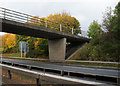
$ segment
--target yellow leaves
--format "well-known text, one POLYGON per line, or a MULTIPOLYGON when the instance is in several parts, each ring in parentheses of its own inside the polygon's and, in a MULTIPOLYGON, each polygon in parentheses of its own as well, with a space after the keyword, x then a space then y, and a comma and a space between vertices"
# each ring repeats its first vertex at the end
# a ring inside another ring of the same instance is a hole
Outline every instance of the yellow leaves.
POLYGON ((28 22, 28 24, 35 25, 40 25, 40 20, 39 16, 35 16, 31 18, 30 22, 28 22))
POLYGON ((38 23, 39 19, 39 16, 35 16, 31 18, 31 23, 38 23))
POLYGON ((49 18, 53 16, 51 13, 47 18, 49 18))
MULTIPOLYGON (((28 23, 30 24, 38 26, 41 26, 46 27, 47 24, 47 28, 54 29, 55 30, 59 30, 60 28, 60 23, 62 26, 62 31, 67 32, 71 34, 71 30, 69 30, 73 27, 74 28, 79 28, 80 24, 79 26, 79 22, 76 18, 72 17, 71 16, 70 14, 65 12, 64 10, 62 13, 58 13, 53 15, 51 13, 48 17, 47 15, 47 18, 43 17, 44 18, 39 18, 39 16, 34 16, 34 17, 30 19, 32 20, 28 23)), ((72 31, 74 32, 77 30, 75 29, 72 31)))
POLYGON ((51 14, 51 15, 50 15, 46 18, 51 21, 51 22, 48 21, 47 23, 48 23, 50 29, 51 28, 51 29, 59 30, 60 29, 60 24, 62 25, 62 31, 64 31, 64 32, 69 32, 69 29, 71 29, 74 26, 74 19, 68 13, 65 12, 62 13, 61 14, 59 13, 59 14, 54 14, 54 15, 51 14), (54 23, 53 23, 54 22, 54 23), (71 28, 70 27, 71 27, 71 28), (68 31, 67 30, 68 30, 68 31))
POLYGON ((40 39, 42 38, 37 38, 36 42, 35 43, 35 47, 37 47, 40 39))
POLYGON ((37 47, 39 41, 36 41, 35 43, 35 47, 37 47))
POLYGON ((59 28, 55 28, 55 30, 59 30, 59 28))
POLYGON ((5 34, 2 39, 2 47, 13 48, 16 44, 16 35, 14 34, 5 34))

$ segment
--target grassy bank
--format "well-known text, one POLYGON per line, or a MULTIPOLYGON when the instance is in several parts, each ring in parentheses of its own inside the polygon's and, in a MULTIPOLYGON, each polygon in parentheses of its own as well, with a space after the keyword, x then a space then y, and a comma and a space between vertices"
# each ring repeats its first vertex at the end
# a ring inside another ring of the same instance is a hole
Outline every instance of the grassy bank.
MULTIPOLYGON (((1 55, 4 57, 21 57, 21 53, 5 53, 1 55)), ((24 55, 23 52, 22 55, 24 55)))
MULTIPOLYGON (((21 57, 21 53, 20 52, 18 53, 5 53, 1 55, 4 57, 21 57)), ((42 55, 38 57, 36 58, 44 59, 48 59, 48 56, 47 56, 42 55)), ((31 58, 29 57, 25 57, 23 52, 22 54, 22 58, 31 58)))

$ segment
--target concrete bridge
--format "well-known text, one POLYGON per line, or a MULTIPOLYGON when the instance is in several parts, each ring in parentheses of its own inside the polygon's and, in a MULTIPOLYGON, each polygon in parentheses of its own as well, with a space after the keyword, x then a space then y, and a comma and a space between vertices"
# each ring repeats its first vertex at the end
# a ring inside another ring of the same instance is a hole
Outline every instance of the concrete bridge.
MULTIPOLYGON (((66 52, 66 44, 68 41, 73 47, 73 45, 79 46, 86 42, 89 42, 89 38, 84 37, 80 36, 78 36, 71 34, 65 33, 61 31, 58 31, 47 28, 47 26, 43 27, 41 26, 37 26, 28 24, 29 20, 31 16, 30 15, 18 12, 3 8, 0 8, 1 9, 0 12, 0 26, 1 32, 5 32, 10 33, 22 35, 35 37, 48 39, 49 51, 49 58, 51 62, 64 62, 66 55, 67 57, 66 52)), ((69 55, 67 56, 70 56, 70 53, 68 53, 69 51, 70 50, 71 54, 76 50, 74 48, 73 52, 70 48, 67 52, 69 55)), ((71 48, 71 49, 73 48, 72 46, 71 48)), ((75 48, 75 46, 74 47, 75 48)))

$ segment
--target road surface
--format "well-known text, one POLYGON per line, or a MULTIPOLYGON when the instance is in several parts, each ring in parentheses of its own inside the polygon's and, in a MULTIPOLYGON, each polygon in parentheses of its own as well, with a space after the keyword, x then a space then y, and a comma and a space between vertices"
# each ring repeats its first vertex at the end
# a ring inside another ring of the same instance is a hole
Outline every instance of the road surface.
POLYGON ((71 71, 74 72, 87 74, 94 75, 106 76, 113 77, 118 77, 118 76, 120 73, 118 70, 113 69, 109 69, 95 68, 80 67, 70 66, 56 65, 55 64, 42 62, 30 61, 22 60, 8 59, 2 59, 2 61, 8 61, 6 62, 16 63, 28 65, 41 67, 55 69, 67 71, 71 71))

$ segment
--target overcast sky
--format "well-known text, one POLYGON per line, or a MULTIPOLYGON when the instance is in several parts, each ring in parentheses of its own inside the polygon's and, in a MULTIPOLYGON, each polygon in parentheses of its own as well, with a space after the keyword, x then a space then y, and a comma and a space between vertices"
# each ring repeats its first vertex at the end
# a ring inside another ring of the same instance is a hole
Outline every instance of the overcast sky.
POLYGON ((81 29, 85 31, 87 31, 90 24, 93 20, 97 20, 100 24, 102 23, 102 19, 103 13, 104 13, 106 8, 111 6, 113 10, 119 1, 120 0, 0 0, 0 7, 2 7, 10 9, 24 13, 27 13, 33 15, 41 17, 47 17, 48 15, 62 12, 63 10, 71 14, 71 16, 76 17, 80 23, 81 25, 81 29))

